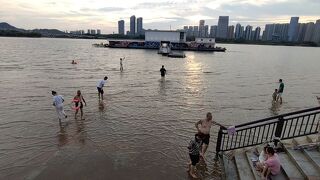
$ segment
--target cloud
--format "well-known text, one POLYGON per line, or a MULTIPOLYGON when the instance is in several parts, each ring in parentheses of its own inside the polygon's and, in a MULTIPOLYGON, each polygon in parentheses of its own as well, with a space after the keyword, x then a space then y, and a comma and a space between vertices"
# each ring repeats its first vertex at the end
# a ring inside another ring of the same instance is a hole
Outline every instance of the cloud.
POLYGON ((94 9, 86 8, 82 8, 81 11, 88 12, 112 12, 121 11, 125 10, 125 8, 117 7, 104 7, 102 8, 94 9))
POLYGON ((67 1, 63 0, 43 0, 40 2, 33 0, 26 1, 22 0, 11 0, 13 1, 0 0, 0 11, 2 21, 11 21, 15 26, 31 29, 37 27, 44 27, 48 25, 70 30, 73 28, 84 29, 99 26, 105 27, 105 32, 109 32, 116 31, 117 22, 120 18, 126 21, 126 28, 129 24, 129 17, 133 15, 144 18, 144 28, 161 29, 175 28, 180 29, 185 25, 198 25, 200 19, 204 19, 207 25, 216 25, 220 15, 228 15, 230 24, 235 24, 239 21, 242 25, 263 26, 267 23, 271 23, 275 22, 286 23, 290 22, 290 16, 300 16, 300 22, 320 20, 320 0, 222 0, 160 0, 156 1, 146 0, 137 0, 133 1, 120 0, 116 1, 90 0, 67 1))

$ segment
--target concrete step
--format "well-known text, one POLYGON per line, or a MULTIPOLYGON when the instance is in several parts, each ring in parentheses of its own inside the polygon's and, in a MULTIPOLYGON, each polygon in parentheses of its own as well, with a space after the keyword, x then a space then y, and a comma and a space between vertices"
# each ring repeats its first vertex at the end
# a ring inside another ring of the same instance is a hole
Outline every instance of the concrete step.
POLYGON ((303 150, 305 154, 311 162, 315 165, 319 172, 320 172, 320 152, 316 149, 311 150, 305 149, 303 150))
POLYGON ((320 171, 318 171, 318 168, 305 156, 303 151, 299 150, 294 150, 290 148, 287 148, 287 151, 289 156, 296 164, 298 168, 307 179, 314 180, 319 180, 320 178, 320 171))
MULTIPOLYGON (((305 156, 313 163, 320 173, 320 152, 319 152, 317 147, 315 146, 311 146, 311 148, 309 147, 302 148, 301 151, 304 152, 305 156)), ((305 142, 295 138, 293 142, 294 142, 295 145, 312 144, 316 143, 316 141, 318 137, 318 135, 310 135, 306 137, 307 142, 309 142, 310 143, 305 143, 305 142)))
POLYGON ((289 157, 287 153, 278 153, 279 158, 281 163, 281 167, 284 172, 289 179, 300 180, 306 179, 305 178, 298 168, 296 166, 294 162, 293 163, 290 157, 289 157))
POLYGON ((230 160, 227 158, 223 156, 223 158, 222 156, 223 161, 225 176, 226 180, 239 180, 239 177, 237 173, 237 169, 236 167, 234 158, 233 158, 230 160))
POLYGON ((254 159, 258 160, 258 156, 256 156, 252 151, 248 151, 247 150, 246 155, 248 161, 253 174, 256 180, 261 179, 261 177, 259 175, 260 173, 256 171, 254 166, 253 163, 252 159, 254 159))
POLYGON ((236 154, 234 158, 235 158, 235 162, 237 169, 237 170, 239 177, 240 180, 255 180, 255 178, 251 170, 251 168, 248 161, 245 153, 238 153, 240 154, 236 154))

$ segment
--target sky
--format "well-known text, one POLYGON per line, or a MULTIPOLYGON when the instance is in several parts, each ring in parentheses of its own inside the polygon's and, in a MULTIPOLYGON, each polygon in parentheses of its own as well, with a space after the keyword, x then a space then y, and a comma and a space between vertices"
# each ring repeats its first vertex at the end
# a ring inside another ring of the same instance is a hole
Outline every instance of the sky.
POLYGON ((0 0, 0 22, 6 22, 19 28, 29 29, 42 28, 49 28, 63 30, 74 30, 101 29, 102 34, 117 33, 117 24, 118 20, 124 20, 126 25, 125 30, 129 30, 129 20, 130 16, 143 17, 143 21, 144 29, 156 29, 167 30, 182 29, 184 25, 199 25, 199 20, 204 19, 207 26, 216 25, 219 16, 229 16, 229 24, 234 25, 237 23, 244 25, 261 26, 263 30, 266 23, 289 23, 291 16, 300 16, 299 22, 314 22, 320 18, 320 0, 159 0, 155 1, 147 0, 0 0))

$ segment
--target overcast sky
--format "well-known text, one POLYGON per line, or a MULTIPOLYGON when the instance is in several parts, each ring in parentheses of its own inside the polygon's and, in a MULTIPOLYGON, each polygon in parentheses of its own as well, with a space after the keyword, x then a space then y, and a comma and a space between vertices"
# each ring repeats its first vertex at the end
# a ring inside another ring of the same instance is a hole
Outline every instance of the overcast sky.
POLYGON ((143 17, 144 25, 144 29, 171 29, 183 28, 184 25, 198 25, 200 19, 204 19, 207 25, 217 25, 218 15, 224 15, 229 16, 229 24, 234 25, 239 22, 243 25, 249 24, 255 27, 260 25, 263 30, 266 23, 289 23, 291 16, 300 16, 299 22, 315 22, 315 20, 320 19, 320 0, 167 0, 159 0, 155 1, 147 0, 0 0, 0 22, 6 22, 17 27, 26 29, 43 28, 54 28, 62 30, 93 29, 101 29, 103 33, 117 33, 117 21, 121 19, 126 21, 126 32, 129 27, 129 19, 132 14, 138 17, 143 17))

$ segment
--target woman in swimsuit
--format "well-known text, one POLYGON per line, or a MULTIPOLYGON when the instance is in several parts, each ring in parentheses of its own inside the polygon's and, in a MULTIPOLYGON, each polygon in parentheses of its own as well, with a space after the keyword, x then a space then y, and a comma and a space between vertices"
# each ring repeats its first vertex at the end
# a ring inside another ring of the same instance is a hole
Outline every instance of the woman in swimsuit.
POLYGON ((77 114, 80 108, 81 118, 82 120, 83 118, 83 103, 84 103, 86 107, 86 103, 85 100, 81 94, 81 91, 79 90, 78 89, 77 94, 74 98, 73 100, 75 103, 75 110, 76 108, 75 116, 75 120, 77 115, 77 114))

